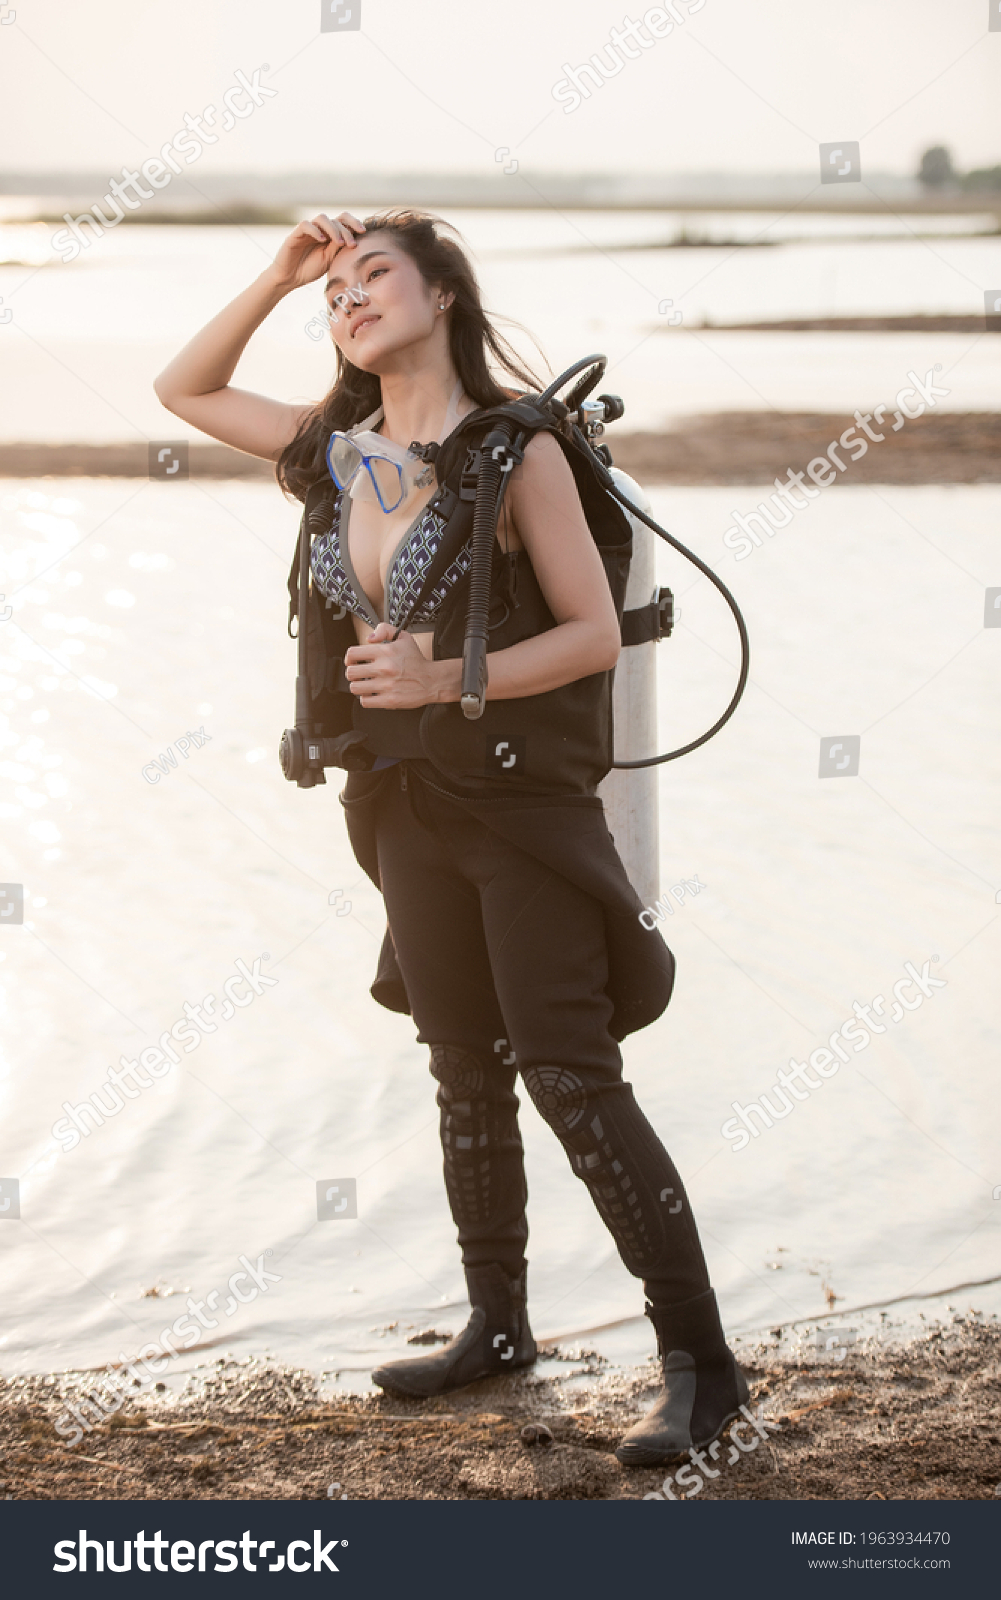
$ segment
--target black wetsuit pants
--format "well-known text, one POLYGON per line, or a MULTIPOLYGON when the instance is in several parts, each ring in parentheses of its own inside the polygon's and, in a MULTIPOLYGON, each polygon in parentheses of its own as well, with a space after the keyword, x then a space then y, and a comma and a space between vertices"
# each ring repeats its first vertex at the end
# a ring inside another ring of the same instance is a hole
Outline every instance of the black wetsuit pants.
POLYGON ((567 1152, 574 1173, 587 1187, 629 1272, 643 1279, 648 1297, 662 1304, 689 1299, 708 1288, 709 1278, 690 1206, 679 1173, 622 1076, 622 1053, 607 1029, 613 1005, 605 991, 608 975, 603 914, 599 902, 470 814, 461 804, 425 784, 412 762, 401 762, 379 789, 375 819, 380 877, 396 954, 420 1040, 431 1047, 430 1070, 436 1079, 446 1187, 465 1266, 498 1262, 514 1277, 525 1263, 527 1190, 514 1087, 517 1075, 567 1152))

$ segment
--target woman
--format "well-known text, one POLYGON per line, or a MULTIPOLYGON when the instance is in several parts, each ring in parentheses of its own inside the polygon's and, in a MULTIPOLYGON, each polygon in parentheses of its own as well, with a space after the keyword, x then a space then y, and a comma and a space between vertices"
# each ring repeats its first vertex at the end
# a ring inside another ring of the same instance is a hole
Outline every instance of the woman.
MULTIPOLYGON (((369 772, 351 772, 342 797, 354 853, 384 895, 389 930, 373 994, 384 1004, 413 1015, 438 1085, 445 1181, 473 1311, 464 1330, 440 1350, 378 1367, 372 1379, 387 1391, 422 1398, 528 1366, 537 1356, 526 1307, 527 1192, 514 1086, 517 1073, 587 1187, 629 1271, 642 1280, 663 1366, 664 1385, 653 1407, 624 1437, 616 1454, 629 1465, 656 1465, 712 1442, 748 1398, 748 1387, 727 1346, 681 1176, 623 1080, 619 1039, 661 1013, 670 995, 674 961, 659 935, 638 928, 639 901, 611 841, 593 781, 581 792, 492 793, 488 783, 467 786, 398 747, 384 751, 369 772)), ((460 700, 461 649, 442 650, 444 616, 457 615, 468 559, 456 558, 422 606, 411 605, 441 530, 427 506, 435 491, 432 449, 473 409, 495 406, 535 384, 484 315, 472 267, 444 223, 421 213, 398 211, 359 220, 347 212, 298 224, 267 269, 182 350, 155 382, 158 396, 171 412, 223 442, 277 463, 278 482, 301 500, 327 476, 326 451, 333 432, 359 441, 349 461, 381 446, 390 460, 359 467, 337 494, 310 551, 314 589, 347 612, 356 642, 344 647, 341 686, 364 713, 399 713, 460 700), (228 383, 250 335, 285 295, 326 273, 327 315, 337 355, 337 382, 320 405, 292 405, 234 389, 228 383), (504 390, 488 368, 490 357, 520 388, 504 390), (400 632, 391 619, 405 613, 415 624, 400 632)), ((549 433, 536 433, 511 474, 497 538, 521 583, 534 585, 551 626, 488 654, 487 701, 542 696, 577 682, 606 684, 621 646, 620 625, 604 568, 564 452, 549 433)))

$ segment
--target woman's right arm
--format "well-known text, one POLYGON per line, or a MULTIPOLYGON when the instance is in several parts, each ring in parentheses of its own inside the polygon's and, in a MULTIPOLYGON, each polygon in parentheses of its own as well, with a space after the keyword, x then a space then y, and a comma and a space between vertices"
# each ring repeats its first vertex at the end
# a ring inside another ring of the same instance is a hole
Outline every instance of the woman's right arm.
POLYGON ((254 456, 276 461, 312 407, 306 404, 292 404, 231 387, 229 381, 252 334, 288 293, 325 275, 338 249, 355 244, 355 234, 364 232, 364 225, 346 211, 333 220, 322 214, 298 225, 281 246, 272 265, 204 327, 160 373, 153 386, 164 408, 212 437, 254 456))

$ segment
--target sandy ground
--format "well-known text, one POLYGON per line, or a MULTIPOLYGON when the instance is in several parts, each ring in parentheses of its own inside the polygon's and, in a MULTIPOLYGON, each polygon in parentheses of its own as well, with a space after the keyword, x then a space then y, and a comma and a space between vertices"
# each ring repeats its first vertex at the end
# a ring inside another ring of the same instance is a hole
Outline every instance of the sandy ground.
MULTIPOLYGON (((764 411, 715 414, 689 418, 674 430, 617 435, 611 427, 609 437, 615 463, 644 484, 772 484, 776 476, 786 481, 787 470, 804 472, 811 460, 824 456, 845 430, 856 426, 853 415, 764 411)), ((891 484, 991 483, 1001 481, 1001 416, 989 412, 952 413, 914 418, 895 434, 893 409, 886 410, 884 429, 869 421, 874 433, 883 433, 882 442, 870 441, 866 454, 853 461, 845 450, 845 482, 891 484)))
MULTIPOLYGON (((851 415, 763 410, 759 412, 725 412, 682 418, 669 431, 621 433, 611 426, 607 436, 616 464, 645 484, 769 484, 789 469, 802 470, 855 422, 851 415)), ((845 481, 889 484, 990 483, 1001 481, 1001 415, 988 412, 954 412, 915 418, 895 434, 890 410, 882 442, 870 442, 866 455, 851 463, 845 481)), ((54 443, 33 441, 0 443, 0 476, 39 478, 47 476, 147 477, 149 452, 143 443, 54 443)), ((271 464, 220 444, 190 444, 189 469, 191 477, 275 480, 271 464)))
MULTIPOLYGON (((179 1397, 164 1391, 127 1406, 70 1450, 52 1428, 67 1398, 83 1392, 85 1376, 0 1379, 0 1496, 17 1499, 629 1499, 658 1491, 669 1468, 625 1469, 613 1455, 616 1440, 653 1398, 657 1372, 652 1362, 637 1375, 603 1370, 603 1359, 585 1349, 552 1348, 543 1353, 569 1363, 566 1380, 523 1375, 486 1381, 423 1404, 380 1395, 320 1402, 311 1374, 291 1368, 219 1359, 209 1378, 191 1381, 179 1397), (528 1443, 523 1430, 542 1422, 552 1439, 528 1443)), ((719 1477, 696 1490, 691 1474, 674 1494, 722 1499, 990 1499, 1001 1491, 1001 1323, 970 1314, 906 1345, 849 1348, 843 1360, 778 1358, 762 1343, 743 1355, 755 1412, 779 1426, 747 1454, 725 1449, 718 1453, 719 1477)))

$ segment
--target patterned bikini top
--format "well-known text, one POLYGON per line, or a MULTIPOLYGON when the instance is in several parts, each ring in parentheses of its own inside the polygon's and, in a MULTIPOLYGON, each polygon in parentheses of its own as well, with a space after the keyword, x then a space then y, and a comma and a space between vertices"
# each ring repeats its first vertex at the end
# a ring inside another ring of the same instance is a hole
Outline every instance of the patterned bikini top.
MULTIPOLYGON (((347 533, 351 502, 350 495, 344 490, 335 497, 332 525, 314 540, 311 553, 312 580, 327 599, 375 627, 379 621, 354 569, 348 549, 347 533)), ((390 560, 384 587, 383 606, 385 620, 397 628, 407 619, 448 523, 426 506, 403 534, 390 560)), ((410 617, 408 627, 413 631, 432 631, 439 611, 449 592, 470 567, 472 534, 410 617)))

